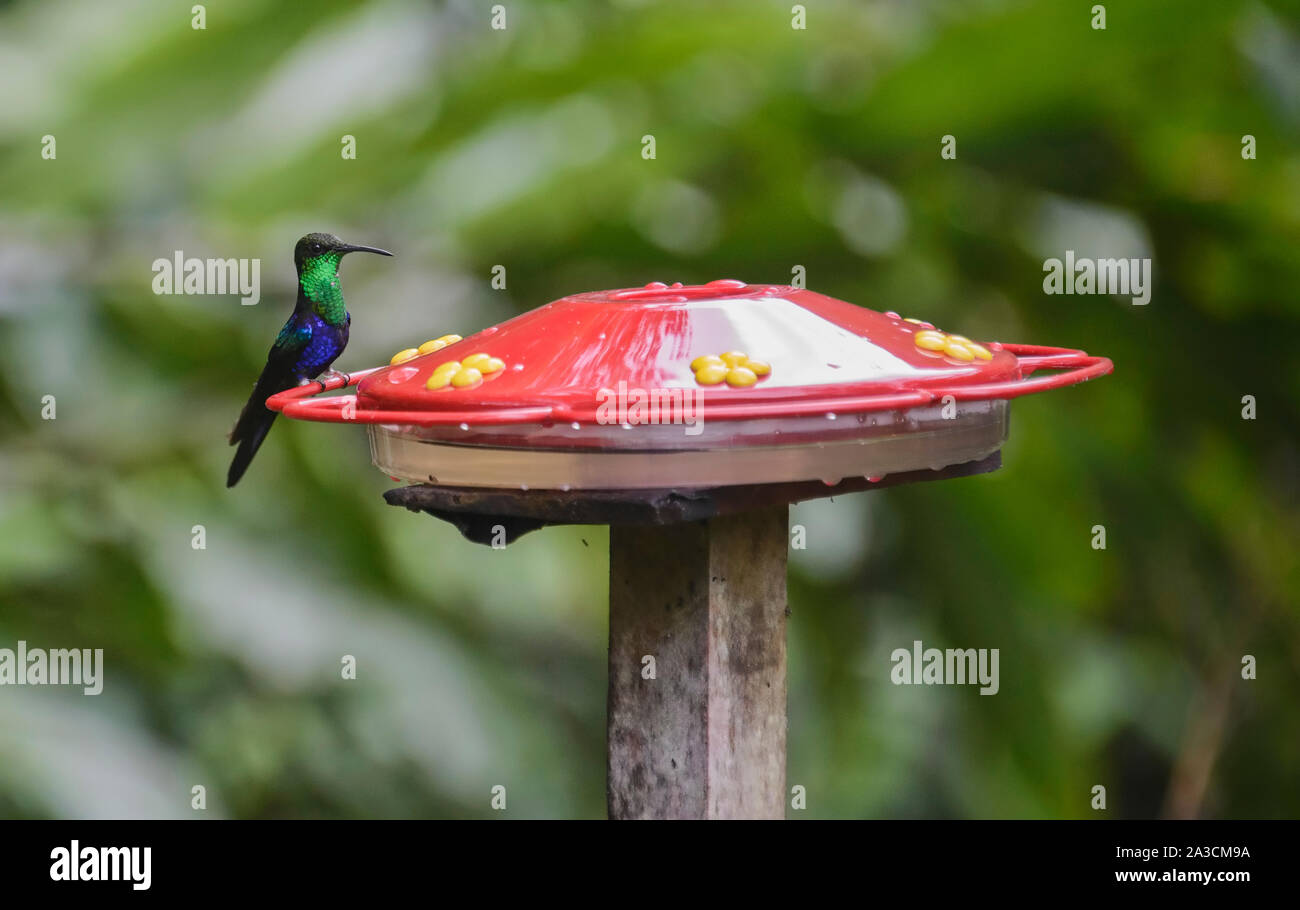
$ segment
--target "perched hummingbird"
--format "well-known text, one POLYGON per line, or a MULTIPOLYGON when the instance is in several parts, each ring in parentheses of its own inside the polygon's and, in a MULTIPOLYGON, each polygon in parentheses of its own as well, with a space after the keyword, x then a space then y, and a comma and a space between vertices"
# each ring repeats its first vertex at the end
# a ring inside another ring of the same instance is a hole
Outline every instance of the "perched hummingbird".
POLYGON ((331 366, 348 344, 351 317, 346 309, 338 274, 342 256, 359 250, 391 257, 391 252, 375 248, 348 244, 327 233, 310 233, 296 243, 294 257, 298 278, 298 292, 294 310, 272 344, 265 366, 230 436, 230 444, 239 446, 228 472, 227 487, 233 487, 243 475, 277 416, 264 404, 269 396, 314 379, 331 366))

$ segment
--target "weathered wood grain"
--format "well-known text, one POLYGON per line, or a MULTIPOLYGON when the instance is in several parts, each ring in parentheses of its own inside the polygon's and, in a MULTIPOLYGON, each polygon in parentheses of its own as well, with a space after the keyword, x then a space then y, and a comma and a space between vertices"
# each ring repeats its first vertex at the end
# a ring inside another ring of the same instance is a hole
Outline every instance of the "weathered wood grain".
POLYGON ((782 818, 784 814, 786 721, 786 559, 788 540, 788 507, 781 505, 752 512, 668 526, 613 526, 610 533, 610 639, 608 715, 608 803, 610 818, 782 818), (654 657, 655 679, 644 678, 645 657, 654 657))

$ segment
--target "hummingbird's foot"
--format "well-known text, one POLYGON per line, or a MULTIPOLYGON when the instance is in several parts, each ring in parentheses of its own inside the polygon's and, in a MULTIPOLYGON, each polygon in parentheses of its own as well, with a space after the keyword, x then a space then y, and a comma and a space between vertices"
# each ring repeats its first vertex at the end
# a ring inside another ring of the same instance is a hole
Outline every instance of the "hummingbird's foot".
POLYGON ((343 386, 347 385, 350 379, 349 374, 331 369, 330 369, 321 374, 317 381, 321 382, 323 386, 335 381, 340 382, 343 386))

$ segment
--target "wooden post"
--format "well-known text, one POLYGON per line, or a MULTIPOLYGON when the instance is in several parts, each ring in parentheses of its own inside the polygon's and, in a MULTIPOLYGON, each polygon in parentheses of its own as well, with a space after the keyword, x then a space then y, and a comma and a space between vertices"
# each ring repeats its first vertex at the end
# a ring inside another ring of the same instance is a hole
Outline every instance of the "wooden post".
POLYGON ((610 639, 608 709, 608 810, 611 818, 784 818, 785 799, 786 689, 786 561, 788 541, 788 505, 707 520, 658 526, 614 525, 610 531, 610 639))
POLYGON ((610 524, 610 636, 608 710, 608 811, 611 818, 783 818, 785 810, 786 673, 785 618, 789 503, 903 484, 986 473, 1001 466, 1000 451, 979 460, 934 470, 920 469, 875 478, 846 478, 833 486, 817 481, 727 487, 612 490, 521 490, 416 484, 387 491, 385 501, 453 523, 470 541, 496 545, 503 529, 507 541, 550 524, 610 524))

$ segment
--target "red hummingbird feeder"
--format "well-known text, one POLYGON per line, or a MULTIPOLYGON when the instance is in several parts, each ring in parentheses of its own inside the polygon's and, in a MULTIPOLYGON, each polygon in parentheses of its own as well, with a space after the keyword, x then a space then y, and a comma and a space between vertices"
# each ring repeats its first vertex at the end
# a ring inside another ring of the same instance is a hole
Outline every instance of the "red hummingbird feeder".
POLYGON ((472 541, 499 544, 547 523, 611 524, 609 751, 609 809, 612 817, 781 817, 784 813, 785 669, 785 571, 789 503, 907 482, 976 474, 998 468, 1012 398, 1090 380, 1112 371, 1110 360, 1073 349, 970 340, 919 319, 875 311, 804 289, 721 280, 701 285, 662 284, 570 295, 465 338, 449 334, 397 353, 389 365, 277 393, 266 405, 296 419, 367 424, 374 464, 408 486, 386 493, 389 502, 454 522, 472 541), (656 655, 660 685, 643 677, 644 657, 656 655), (355 393, 321 397, 317 394, 356 384, 355 393))
POLYGON ((533 490, 606 490, 743 485, 866 477, 945 467, 983 458, 998 450, 1007 436, 1008 399, 1075 383, 1110 372, 1110 361, 1074 350, 998 343, 980 344, 914 319, 876 312, 804 289, 721 280, 698 286, 664 285, 570 295, 466 338, 447 336, 397 354, 391 365, 355 374, 356 395, 310 398, 323 387, 310 385, 277 394, 267 404, 292 418, 368 424, 376 466, 397 479, 443 485, 533 490))

